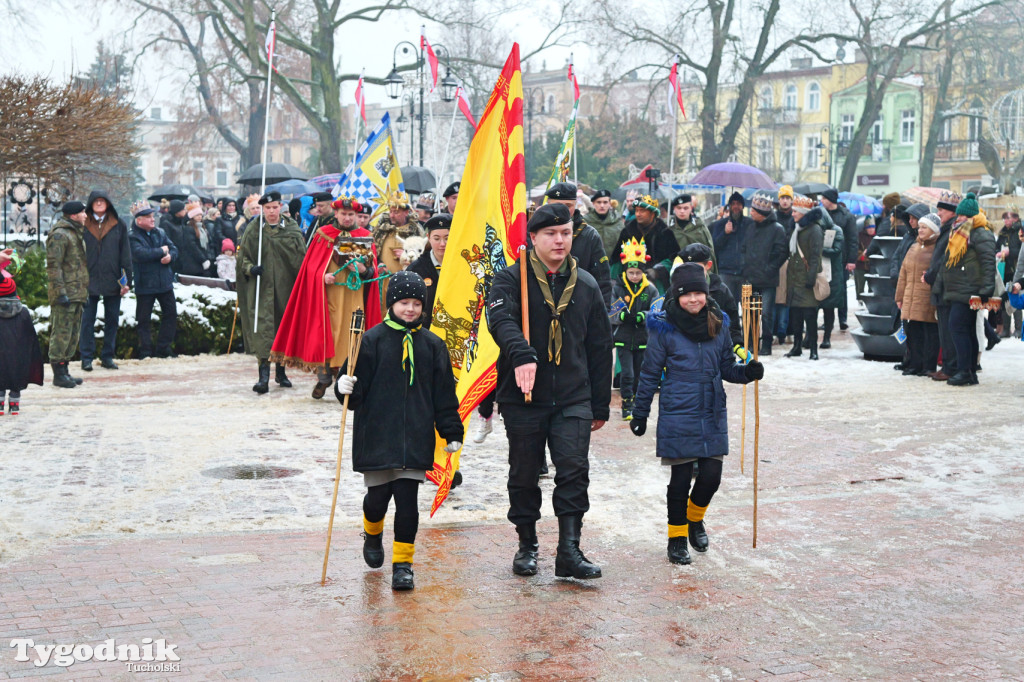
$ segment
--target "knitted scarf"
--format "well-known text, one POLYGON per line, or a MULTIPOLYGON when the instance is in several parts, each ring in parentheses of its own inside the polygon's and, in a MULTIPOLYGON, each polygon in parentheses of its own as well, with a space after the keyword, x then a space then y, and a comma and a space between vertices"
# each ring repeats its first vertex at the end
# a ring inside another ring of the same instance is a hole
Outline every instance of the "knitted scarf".
POLYGON ((412 386, 414 381, 414 357, 413 334, 421 329, 421 325, 418 323, 412 324, 404 322, 394 317, 393 313, 389 311, 388 317, 384 321, 388 327, 397 331, 404 333, 403 344, 403 354, 402 363, 403 371, 408 372, 409 376, 409 385, 412 386))
POLYGON ((966 218, 962 223, 954 226, 951 230, 946 250, 947 258, 947 268, 952 268, 960 262, 968 250, 971 232, 977 228, 983 227, 991 230, 984 213, 981 212, 972 218, 966 218))
POLYGON ((645 290, 649 283, 649 282, 645 273, 641 281, 641 282, 637 284, 638 289, 632 290, 631 283, 624 272, 622 275, 624 286, 629 296, 627 310, 632 310, 634 302, 637 300, 637 296, 645 290))
POLYGON ((574 258, 568 257, 570 272, 569 279, 556 306, 552 291, 548 281, 545 267, 538 257, 531 251, 530 256, 531 268, 538 282, 544 301, 550 310, 551 316, 548 338, 548 361, 553 361, 556 365, 560 364, 562 342, 561 315, 569 304, 578 278, 577 264, 574 258))

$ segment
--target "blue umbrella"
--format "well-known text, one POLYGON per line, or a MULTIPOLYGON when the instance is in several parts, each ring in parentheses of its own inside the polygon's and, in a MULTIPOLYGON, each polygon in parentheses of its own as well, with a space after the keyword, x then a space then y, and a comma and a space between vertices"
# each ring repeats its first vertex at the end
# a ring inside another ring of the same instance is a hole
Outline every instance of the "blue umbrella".
POLYGON ((862 194, 847 192, 839 192, 839 201, 845 205, 852 214, 862 216, 880 215, 883 210, 882 204, 877 200, 862 194))
POLYGON ((276 191, 282 194, 287 194, 295 196, 300 196, 310 194, 317 192, 324 191, 317 183, 311 181, 292 179, 266 186, 266 192, 276 191))

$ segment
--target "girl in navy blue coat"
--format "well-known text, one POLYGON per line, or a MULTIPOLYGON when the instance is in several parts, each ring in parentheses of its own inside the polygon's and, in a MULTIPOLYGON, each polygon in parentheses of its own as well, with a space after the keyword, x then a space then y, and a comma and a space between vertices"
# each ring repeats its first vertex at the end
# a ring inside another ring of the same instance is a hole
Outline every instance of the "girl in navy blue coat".
POLYGON ((763 366, 754 360, 745 365, 737 364, 732 351, 728 318, 708 295, 708 285, 704 269, 693 262, 676 268, 662 307, 655 306, 647 318, 649 337, 633 411, 631 429, 636 436, 644 435, 654 393, 661 381, 657 433, 657 454, 663 464, 673 467, 667 493, 668 523, 668 558, 674 564, 690 564, 687 538, 697 551, 706 552, 708 544, 703 518, 713 496, 720 485, 723 458, 728 452, 727 404, 722 380, 743 384, 763 378, 763 366), (690 491, 693 463, 700 462, 696 481, 690 491))

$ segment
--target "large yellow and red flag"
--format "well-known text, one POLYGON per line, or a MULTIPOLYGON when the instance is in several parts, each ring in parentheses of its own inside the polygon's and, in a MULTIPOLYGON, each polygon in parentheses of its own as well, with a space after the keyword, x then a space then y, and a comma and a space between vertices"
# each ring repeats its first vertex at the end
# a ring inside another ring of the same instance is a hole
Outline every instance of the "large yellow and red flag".
MULTIPOLYGON (((459 198, 445 253, 445 258, 436 293, 431 330, 445 341, 456 377, 460 416, 466 426, 474 409, 496 385, 496 366, 499 350, 488 330, 484 313, 485 302, 495 273, 513 263, 526 239, 526 196, 523 127, 523 98, 518 43, 513 48, 494 87, 471 144, 462 176, 459 198)), ((432 516, 447 497, 454 472, 458 470, 459 453, 444 453, 444 441, 438 437, 433 471, 426 476, 439 486, 430 510, 432 516)))

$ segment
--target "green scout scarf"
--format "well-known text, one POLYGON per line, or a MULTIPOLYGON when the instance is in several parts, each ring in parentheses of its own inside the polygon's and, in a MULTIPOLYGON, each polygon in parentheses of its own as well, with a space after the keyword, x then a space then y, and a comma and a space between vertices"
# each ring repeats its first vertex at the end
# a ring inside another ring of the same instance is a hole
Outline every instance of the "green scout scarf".
POLYGON ((408 372, 409 376, 409 385, 412 386, 414 379, 414 367, 413 334, 421 329, 421 325, 417 325, 413 327, 408 327, 392 318, 390 314, 384 321, 386 325, 390 328, 404 333, 402 366, 404 372, 408 372))

